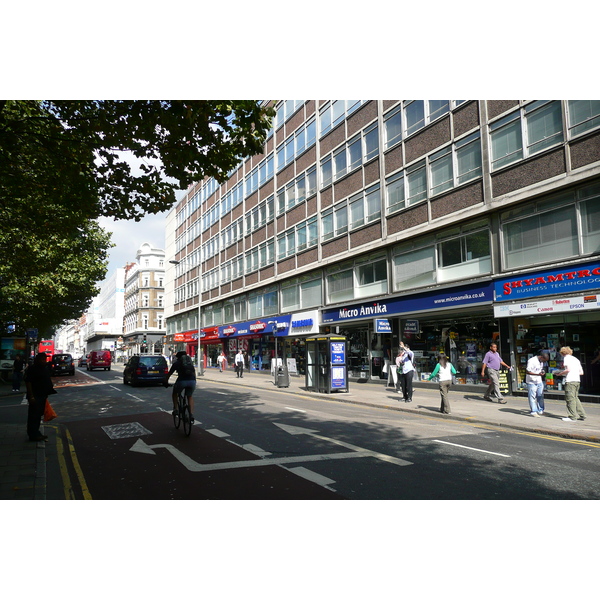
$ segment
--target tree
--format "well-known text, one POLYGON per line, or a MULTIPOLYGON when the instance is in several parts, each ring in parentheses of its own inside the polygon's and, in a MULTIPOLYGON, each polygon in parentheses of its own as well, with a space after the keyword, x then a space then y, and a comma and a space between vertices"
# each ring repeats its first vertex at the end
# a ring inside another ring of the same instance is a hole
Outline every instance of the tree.
POLYGON ((176 191, 211 175, 221 183, 241 159, 262 151, 274 111, 255 101, 0 101, 0 257, 0 327, 5 331, 7 323, 16 323, 19 329, 35 326, 42 329, 79 316, 99 290, 94 285, 105 277, 110 238, 94 221, 100 216, 138 220, 147 213, 163 212, 174 204, 176 191), (134 174, 129 163, 121 156, 125 150, 142 160, 142 174, 134 174))

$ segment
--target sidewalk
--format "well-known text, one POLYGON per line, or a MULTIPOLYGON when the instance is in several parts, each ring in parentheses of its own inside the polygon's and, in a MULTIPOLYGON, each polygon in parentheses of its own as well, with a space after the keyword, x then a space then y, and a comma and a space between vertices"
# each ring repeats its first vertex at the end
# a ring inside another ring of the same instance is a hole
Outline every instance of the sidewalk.
POLYGON ((272 389, 309 397, 376 407, 437 418, 463 421, 499 427, 503 427, 541 435, 552 435, 577 440, 600 443, 600 404, 584 402, 583 406, 587 416, 586 421, 564 422, 562 418, 568 416, 564 400, 545 400, 545 413, 539 417, 531 417, 528 400, 525 396, 505 396, 507 404, 499 404, 483 400, 484 386, 481 393, 460 391, 461 385, 452 386, 449 395, 452 413, 448 415, 440 413, 440 395, 437 389, 426 389, 415 386, 412 403, 405 403, 392 387, 387 388, 384 382, 350 382, 348 392, 317 393, 305 390, 305 376, 290 376, 290 388, 277 388, 272 375, 268 372, 245 371, 241 380, 231 368, 221 372, 215 368, 205 369, 204 376, 199 377, 197 394, 202 394, 202 380, 256 389, 272 389))
MULTIPOLYGON (((600 443, 600 403, 583 403, 587 416, 586 421, 566 422, 560 420, 567 415, 565 403, 561 400, 545 400, 545 415, 536 418, 529 415, 529 405, 526 397, 506 396, 507 404, 492 403, 482 399, 483 393, 462 392, 459 385, 452 386, 450 393, 451 415, 439 413, 440 398, 439 391, 415 387, 412 404, 403 402, 400 395, 382 383, 350 383, 349 392, 325 394, 306 391, 304 377, 290 376, 290 387, 277 389, 269 372, 245 372, 241 380, 231 368, 222 373, 212 368, 206 370, 204 376, 199 377, 197 395, 201 398, 203 382, 224 384, 256 393, 266 389, 272 391, 335 402, 342 402, 375 407, 447 420, 455 420, 511 429, 538 435, 552 435, 584 442, 600 443)), ((24 410, 23 423, 7 423, 1 411, 6 410, 0 406, 0 500, 46 499, 46 442, 31 443, 27 440, 24 410)), ((9 398, 13 401, 24 396, 11 391, 11 386, 0 382, 0 405, 9 398)))

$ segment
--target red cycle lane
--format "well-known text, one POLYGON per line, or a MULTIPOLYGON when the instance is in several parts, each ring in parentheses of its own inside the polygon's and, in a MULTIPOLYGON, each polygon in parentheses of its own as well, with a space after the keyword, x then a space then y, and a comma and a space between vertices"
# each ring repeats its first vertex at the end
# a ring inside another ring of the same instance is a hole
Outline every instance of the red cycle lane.
POLYGON ((184 436, 182 427, 175 429, 171 415, 164 412, 142 414, 68 422, 61 425, 71 451, 70 461, 77 464, 75 471, 81 487, 86 487, 92 499, 105 500, 149 499, 278 500, 290 499, 305 500, 343 499, 338 494, 322 486, 305 479, 226 440, 195 425, 189 437, 184 436))

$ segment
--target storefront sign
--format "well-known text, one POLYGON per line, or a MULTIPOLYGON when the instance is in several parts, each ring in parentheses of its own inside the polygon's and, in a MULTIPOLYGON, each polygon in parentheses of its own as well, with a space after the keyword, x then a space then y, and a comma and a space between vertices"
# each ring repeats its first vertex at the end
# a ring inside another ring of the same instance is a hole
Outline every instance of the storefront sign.
POLYGON ((374 329, 376 333, 392 334, 392 329, 388 319, 374 319, 374 329))
POLYGON ((319 332, 319 312, 316 310, 299 313, 295 313, 290 316, 290 326, 288 335, 311 335, 319 332))
POLYGON ((326 310, 322 314, 323 323, 341 322, 382 315, 393 315, 443 309, 455 308, 475 304, 491 303, 493 298, 493 287, 491 282, 450 289, 396 298, 388 300, 353 305, 348 307, 326 310))
POLYGON ((405 334, 412 333, 419 333, 420 329, 419 325, 419 321, 415 319, 409 319, 405 321, 403 330, 405 334))
POLYGON ((259 336, 263 334, 270 335, 275 335, 279 337, 284 337, 288 334, 291 318, 290 314, 286 316, 276 317, 272 319, 262 320, 261 319, 247 322, 239 323, 235 325, 227 325, 218 328, 219 332, 219 337, 232 337, 251 336, 255 335, 259 336))
POLYGON ((600 263, 592 263, 545 271, 503 279, 494 282, 494 293, 496 301, 515 300, 555 294, 573 293, 600 288, 600 263))
POLYGON ((596 309, 600 307, 600 295, 588 295, 565 298, 559 298, 551 300, 526 302, 514 304, 502 304, 494 306, 494 316, 498 317, 538 315, 542 314, 557 313, 596 309))

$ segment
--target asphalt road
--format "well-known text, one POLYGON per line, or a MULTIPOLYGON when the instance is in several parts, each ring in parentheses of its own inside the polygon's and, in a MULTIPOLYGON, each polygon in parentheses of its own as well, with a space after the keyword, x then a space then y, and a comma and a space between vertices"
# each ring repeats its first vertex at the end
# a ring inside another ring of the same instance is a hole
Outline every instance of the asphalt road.
POLYGON ((474 424, 362 406, 280 392, 247 390, 199 379, 195 413, 197 421, 189 438, 172 425, 170 393, 162 387, 124 387, 119 366, 110 372, 96 371, 89 375, 80 369, 75 378, 63 377, 56 381, 60 392, 51 399, 59 418, 46 427, 52 436, 48 448, 48 498, 137 499, 462 499, 600 499, 600 445, 474 424))

